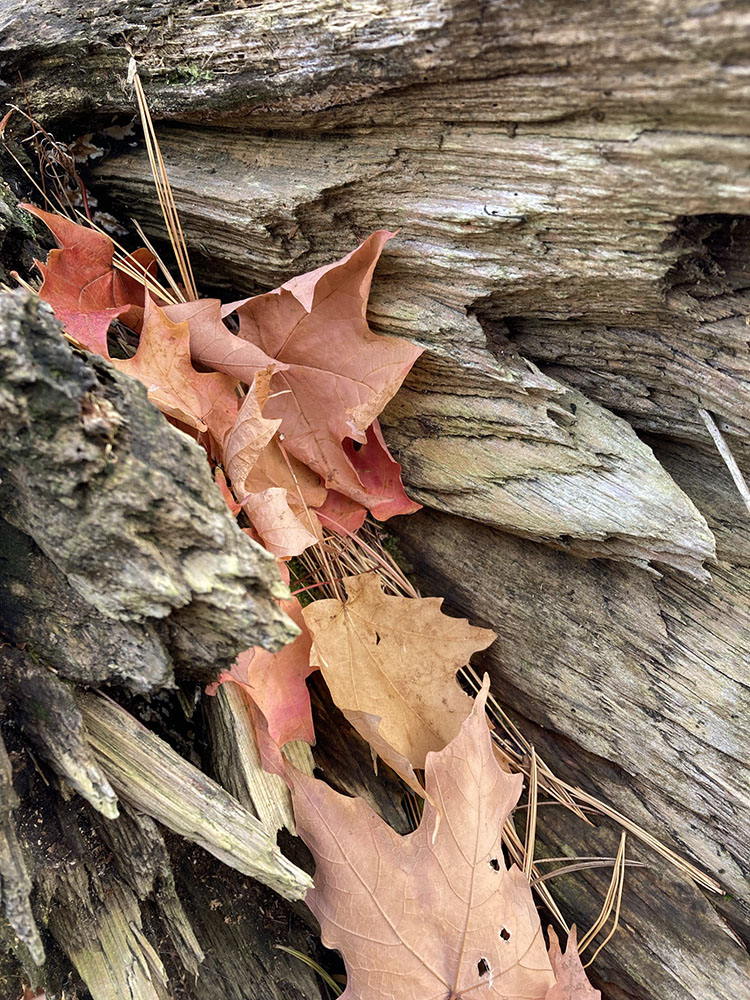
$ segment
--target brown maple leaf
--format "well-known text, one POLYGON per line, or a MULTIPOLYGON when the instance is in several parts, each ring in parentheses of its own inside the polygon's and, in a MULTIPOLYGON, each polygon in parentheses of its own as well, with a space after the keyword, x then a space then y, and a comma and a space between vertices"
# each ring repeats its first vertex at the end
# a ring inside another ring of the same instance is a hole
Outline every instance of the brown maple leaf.
MULTIPOLYGON (((69 337, 85 348, 108 358, 107 333, 110 325, 117 317, 135 330, 140 329, 145 293, 144 286, 113 266, 114 245, 109 237, 86 226, 79 225, 60 215, 44 211, 25 203, 22 207, 42 220, 56 238, 60 248, 49 252, 46 264, 36 262, 43 277, 43 283, 39 291, 40 297, 49 303, 62 323, 69 337)), ((147 271, 152 267, 155 258, 148 250, 142 249, 135 252, 128 260, 147 271)))
POLYGON ((257 372, 240 408, 235 421, 227 435, 224 445, 224 463, 231 479, 233 488, 238 499, 250 492, 246 480, 280 425, 280 420, 270 420, 262 415, 268 396, 272 370, 270 368, 257 372))
POLYGON ((320 540, 320 535, 315 532, 321 527, 312 514, 297 516, 290 506, 287 490, 280 488, 270 488, 258 493, 251 493, 242 500, 242 505, 248 516, 259 539, 265 548, 279 558, 288 558, 298 555, 320 540))
POLYGON ((125 360, 111 359, 111 363, 121 371, 137 379, 146 386, 149 398, 163 413, 186 427, 202 432, 209 428, 204 418, 216 407, 216 394, 232 394, 233 381, 217 373, 198 373, 192 366, 189 348, 189 333, 187 323, 174 323, 166 316, 165 311, 147 295, 145 303, 142 331, 138 348, 134 356, 125 360))
POLYGON ((561 952, 557 936, 551 926, 548 930, 549 942, 549 955, 556 981, 544 1000, 600 1000, 601 993, 592 987, 581 964, 577 942, 577 930, 574 924, 569 933, 565 954, 561 952))
POLYGON ((256 373, 234 424, 226 438, 224 450, 224 463, 230 475, 234 494, 245 510, 261 543, 278 557, 288 558, 299 554, 322 537, 321 524, 310 507, 326 498, 326 490, 320 486, 320 478, 295 460, 296 470, 283 451, 279 441, 273 439, 281 420, 270 420, 262 413, 268 398, 273 369, 269 367, 256 373))
POLYGON ((194 360, 207 367, 226 374, 249 386, 258 372, 269 368, 273 371, 284 369, 285 365, 268 356, 261 348, 233 334, 223 322, 221 302, 217 299, 201 299, 165 307, 165 313, 173 322, 187 322, 190 330, 190 351, 194 360))
POLYGON ((293 792, 296 826, 316 861, 315 885, 306 901, 320 922, 324 945, 341 951, 347 968, 346 1000, 449 1000, 475 995, 510 1000, 592 1000, 599 994, 583 995, 566 971, 556 976, 545 948, 541 927, 529 884, 517 866, 505 867, 500 833, 521 792, 523 776, 504 773, 495 759, 484 713, 488 681, 453 742, 439 752, 427 755, 426 767, 427 800, 418 830, 402 838, 360 799, 346 798, 319 780, 292 771, 288 776, 293 792))
MULTIPOLYGON (((363 445, 367 444, 366 430, 393 396, 422 349, 402 339, 378 336, 369 329, 365 314, 372 274, 384 244, 393 234, 380 230, 342 260, 293 279, 272 292, 223 307, 225 317, 235 308, 240 321, 239 336, 282 364, 285 368, 274 376, 274 392, 269 401, 266 416, 280 420, 286 450, 322 477, 326 486, 340 492, 369 508, 374 498, 362 482, 343 445, 346 438, 363 445)), ((384 497, 377 495, 373 501, 380 504, 384 497)))
POLYGON ((384 594, 378 574, 367 573, 345 579, 346 601, 332 599, 315 601, 303 610, 305 621, 313 637, 311 662, 320 668, 336 705, 383 759, 417 790, 422 790, 413 769, 424 767, 427 752, 441 749, 455 736, 471 708, 471 700, 459 687, 454 676, 474 652, 486 648, 495 638, 495 633, 441 613, 441 598, 408 598, 384 594))

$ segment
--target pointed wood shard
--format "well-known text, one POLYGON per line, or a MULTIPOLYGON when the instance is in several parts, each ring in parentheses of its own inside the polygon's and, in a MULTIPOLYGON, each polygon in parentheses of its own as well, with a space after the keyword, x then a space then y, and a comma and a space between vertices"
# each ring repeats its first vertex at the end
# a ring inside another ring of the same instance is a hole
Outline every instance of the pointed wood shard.
POLYGON ((525 395, 496 387, 506 398, 486 394, 492 383, 482 390, 433 391, 429 384, 426 393, 403 389, 382 417, 388 439, 401 462, 411 494, 426 505, 546 542, 580 556, 626 560, 646 567, 653 563, 678 568, 699 579, 709 578, 703 563, 715 556, 715 540, 703 516, 625 420, 539 373, 537 378, 549 386, 530 384, 525 395))

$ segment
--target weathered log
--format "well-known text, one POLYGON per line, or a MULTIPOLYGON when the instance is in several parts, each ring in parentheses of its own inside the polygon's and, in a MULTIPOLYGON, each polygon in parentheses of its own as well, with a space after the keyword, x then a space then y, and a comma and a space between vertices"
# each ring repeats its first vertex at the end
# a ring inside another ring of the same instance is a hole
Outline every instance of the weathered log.
MULTIPOLYGON (((133 111, 125 79, 131 53, 138 59, 157 123, 195 266, 205 286, 239 294, 267 288, 349 251, 371 228, 403 226, 380 265, 371 302, 371 323, 381 332, 414 337, 430 352, 384 420, 411 487, 430 506, 568 549, 567 555, 446 514, 421 514, 400 530, 427 591, 449 595, 455 608, 501 631, 501 646, 489 659, 497 694, 526 717, 548 726, 549 756, 563 770, 714 871, 737 898, 718 903, 737 928, 750 937, 744 886, 742 769, 749 748, 737 716, 747 702, 743 670, 748 660, 747 518, 713 452, 698 409, 712 412, 744 467, 750 416, 747 337, 748 67, 747 13, 734 4, 585 2, 393 2, 343 6, 320 0, 250 6, 123 0, 101 12, 52 0, 6 4, 0 23, 0 73, 10 97, 20 98, 16 70, 22 69, 33 108, 65 139, 133 111), (637 568, 575 559, 571 554, 613 557, 713 574, 704 586, 670 571, 658 581, 637 568), (619 418, 659 436, 645 446, 619 418), (700 446, 673 449, 668 438, 700 446)), ((647 871, 633 878, 639 890, 626 898, 625 927, 598 960, 612 998, 713 997, 711 977, 731 979, 747 959, 695 895, 665 887, 670 906, 651 906, 647 871), (704 945, 691 970, 688 954, 702 948, 681 917, 705 927, 704 945)), ((125 147, 97 169, 95 192, 126 220, 135 210, 151 236, 162 231, 143 153, 125 147)), ((353 790, 367 784, 366 758, 334 781, 353 790)), ((566 904, 584 918, 591 906, 564 889, 566 904)), ((398 813, 386 792, 375 791, 384 813, 398 813)))
MULTIPOLYGON (((0 495, 6 520, 28 534, 93 610, 113 621, 146 625, 146 641, 158 638, 181 668, 208 680, 249 643, 277 648, 295 632, 272 598, 285 592, 271 556, 244 536, 232 520, 211 478, 204 455, 189 437, 168 426, 137 383, 120 375, 103 359, 82 360, 60 336, 60 327, 47 308, 25 292, 4 293, 0 315, 0 495)), ((167 683, 162 672, 151 678, 132 648, 128 659, 109 663, 109 676, 142 687, 167 683)))
MULTIPOLYGON (((290 791, 281 778, 264 770, 255 731, 253 715, 246 693, 236 684, 225 684, 220 686, 214 697, 203 698, 203 708, 211 743, 211 768, 220 784, 243 806, 259 819, 270 835, 274 837, 278 830, 284 828, 294 835, 296 833, 290 791)), ((310 747, 302 741, 293 741, 284 747, 285 756, 304 773, 312 775, 314 764, 310 747)))
POLYGON ((284 857, 261 822, 222 788, 175 752, 116 703, 91 694, 79 693, 78 703, 96 759, 118 793, 135 808, 150 815, 181 836, 199 844, 227 864, 273 888, 288 900, 302 899, 312 883, 308 875, 284 857))
POLYGON ((18 805, 18 798, 12 786, 12 770, 4 742, 0 736, 0 871, 2 875, 0 882, 0 898, 5 916, 21 943, 27 947, 32 958, 39 965, 44 957, 43 947, 30 905, 29 897, 32 886, 18 841, 12 814, 18 805))
POLYGON ((14 718, 24 731, 31 745, 50 765, 55 772, 105 816, 115 818, 118 814, 116 794, 95 761, 86 739, 84 725, 70 684, 65 683, 48 668, 41 666, 19 650, 4 647, 0 652, 0 678, 14 718))
POLYGON ((199 999, 216 979, 227 980, 226 996, 283 999, 319 998, 313 974, 297 961, 274 954, 277 940, 308 953, 311 949, 310 931, 274 894, 221 864, 199 848, 170 839, 167 845, 156 823, 122 804, 120 817, 114 822, 89 809, 77 796, 64 800, 20 749, 18 734, 10 727, 15 776, 21 800, 15 815, 15 828, 34 889, 33 908, 46 950, 46 963, 36 969, 23 948, 0 928, 0 983, 8 986, 2 996, 17 997, 21 980, 46 987, 49 997, 68 993, 96 1000, 163 1000, 172 995, 199 999), (238 974, 274 970, 279 988, 270 977, 265 980, 250 974, 246 980, 231 978, 231 962, 237 962, 238 974), (270 913, 282 932, 271 940, 258 913, 270 913))

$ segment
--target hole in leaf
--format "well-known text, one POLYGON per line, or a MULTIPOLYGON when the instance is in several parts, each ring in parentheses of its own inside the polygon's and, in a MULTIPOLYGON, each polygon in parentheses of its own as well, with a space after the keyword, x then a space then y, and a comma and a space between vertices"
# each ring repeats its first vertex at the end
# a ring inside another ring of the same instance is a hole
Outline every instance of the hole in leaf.
POLYGON ((510 931, 509 931, 503 926, 500 931, 499 935, 502 940, 507 941, 510 939, 511 935, 510 931))
POLYGON ((379 645, 381 641, 381 637, 379 633, 377 632, 375 633, 376 645, 379 645))
POLYGON ((483 976, 489 973, 490 969, 489 965, 486 959, 482 957, 477 965, 477 970, 479 975, 483 976))
POLYGON ((498 871, 500 870, 500 866, 498 858, 493 858, 489 860, 489 865, 493 870, 498 871))

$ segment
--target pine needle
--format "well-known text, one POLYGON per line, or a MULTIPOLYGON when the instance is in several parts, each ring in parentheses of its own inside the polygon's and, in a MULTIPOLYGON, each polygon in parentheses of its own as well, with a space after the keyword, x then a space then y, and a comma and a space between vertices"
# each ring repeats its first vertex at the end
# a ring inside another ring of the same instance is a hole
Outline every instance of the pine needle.
POLYGON ((292 956, 314 970, 332 991, 336 997, 342 996, 343 990, 339 983, 311 957, 293 948, 282 945, 276 945, 277 950, 282 951, 292 956))
POLYGON ((614 917, 611 929, 584 967, 588 968, 593 962, 615 933, 619 923, 626 864, 625 852, 626 842, 626 832, 623 830, 615 863, 615 867, 609 889, 599 916, 589 931, 581 940, 579 947, 579 954, 586 949, 605 926, 614 909, 614 917))
POLYGON ((148 157, 161 210, 183 284, 190 300, 197 300, 198 296, 185 240, 171 186, 169 181, 143 88, 137 69, 136 61, 131 58, 128 75, 128 79, 134 86, 148 157))
POLYGON ((538 771, 535 751, 532 745, 530 773, 528 791, 528 803, 523 872, 525 877, 530 881, 534 864, 538 795, 538 771))
POLYGON ((709 412, 699 407, 698 412, 703 420, 712 439, 733 480, 735 486, 749 513, 750 511, 750 490, 724 436, 709 412))

